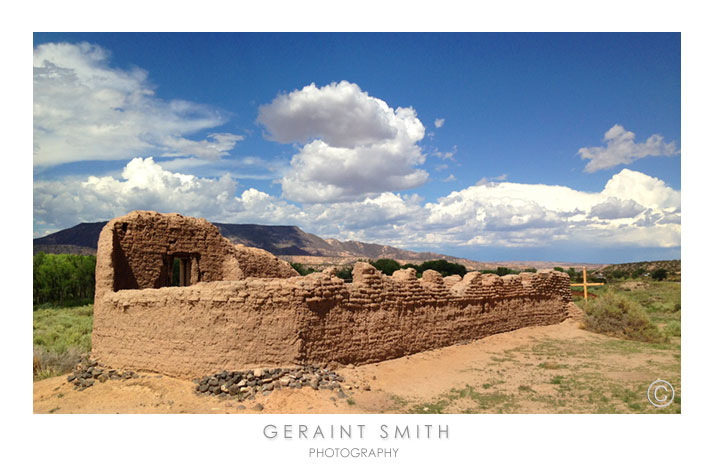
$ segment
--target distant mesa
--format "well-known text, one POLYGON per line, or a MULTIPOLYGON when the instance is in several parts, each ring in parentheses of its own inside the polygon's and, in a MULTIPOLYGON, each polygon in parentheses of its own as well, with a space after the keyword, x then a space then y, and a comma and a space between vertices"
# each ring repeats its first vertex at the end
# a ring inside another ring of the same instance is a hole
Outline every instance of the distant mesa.
MULTIPOLYGON (((213 223, 219 230, 220 234, 234 243, 262 249, 281 257, 324 257, 349 259, 386 258, 421 262, 430 260, 441 259, 464 264, 468 267, 474 269, 483 265, 478 262, 430 252, 415 252, 393 247, 356 241, 343 242, 335 239, 324 239, 316 235, 305 232, 297 226, 273 226, 269 225, 213 223)), ((34 240, 33 252, 82 254, 95 256, 100 232, 107 221, 92 223, 83 223, 34 240)))
MULTIPOLYGON (((416 252, 388 246, 351 240, 324 239, 314 234, 308 233, 296 226, 284 226, 249 224, 211 223, 219 229, 220 234, 234 243, 263 249, 287 261, 303 263, 307 266, 332 265, 351 263, 358 259, 390 258, 405 263, 420 263, 426 261, 443 259, 451 262, 463 264, 470 270, 494 270, 500 266, 521 270, 529 268, 541 269, 556 266, 568 267, 573 266, 577 268, 586 266, 590 269, 598 269, 606 264, 592 264, 534 261, 508 262, 482 262, 431 252, 416 252)), ((60 253, 90 255, 95 255, 100 232, 107 222, 83 223, 34 240, 33 247, 34 253, 42 252, 56 254, 60 253)))

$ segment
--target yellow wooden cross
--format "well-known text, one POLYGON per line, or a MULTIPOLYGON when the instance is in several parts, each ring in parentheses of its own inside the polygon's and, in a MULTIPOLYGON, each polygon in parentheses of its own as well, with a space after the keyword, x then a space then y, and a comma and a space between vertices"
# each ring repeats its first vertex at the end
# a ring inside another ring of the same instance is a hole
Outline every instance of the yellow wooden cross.
POLYGON ((586 273, 586 269, 587 268, 583 267, 583 283, 577 284, 571 284, 571 286, 582 286, 584 289, 584 299, 587 303, 588 294, 587 296, 587 287, 590 286, 601 286, 605 284, 603 283, 588 283, 587 280, 586 273))

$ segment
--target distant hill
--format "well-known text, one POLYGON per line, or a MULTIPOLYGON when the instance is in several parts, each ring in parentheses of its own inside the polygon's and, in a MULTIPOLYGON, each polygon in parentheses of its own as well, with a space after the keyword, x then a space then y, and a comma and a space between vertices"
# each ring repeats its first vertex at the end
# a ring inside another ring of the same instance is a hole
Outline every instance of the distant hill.
MULTIPOLYGON (((343 242, 335 239, 324 239, 316 235, 305 232, 296 226, 270 226, 266 225, 213 223, 223 235, 232 242, 263 249, 288 260, 293 261, 292 257, 307 257, 312 260, 307 262, 326 263, 322 258, 329 257, 347 261, 359 258, 391 258, 409 262, 420 262, 437 259, 444 259, 465 264, 469 269, 487 268, 491 265, 430 252, 415 252, 383 245, 352 241, 343 242)), ((106 222, 82 223, 73 227, 34 240, 33 245, 34 254, 40 251, 48 253, 96 254, 98 237, 106 222)))
POLYGON ((304 232, 296 226, 274 226, 250 224, 236 224, 212 223, 218 228, 222 235, 232 242, 263 249, 277 255, 311 255, 326 256, 330 255, 341 256, 339 249, 334 249, 327 241, 316 235, 304 232))
MULTIPOLYGON (((481 262, 430 252, 416 252, 383 245, 350 240, 324 239, 316 235, 305 232, 297 226, 271 226, 267 225, 212 223, 218 228, 222 235, 232 242, 263 249, 288 261, 301 263, 311 266, 332 264, 336 265, 353 262, 357 259, 391 258, 404 263, 420 263, 425 261, 442 259, 464 265, 470 270, 493 270, 500 266, 521 270, 528 268, 577 267, 586 266, 590 269, 602 268, 603 264, 590 264, 536 261, 513 262, 481 262)), ((34 252, 94 255, 96 251, 99 235, 107 221, 91 223, 83 223, 34 240, 33 245, 34 252)))
POLYGON ((662 269, 666 270, 669 277, 675 278, 681 276, 681 260, 662 260, 658 261, 636 262, 631 263, 617 264, 610 265, 601 269, 600 272, 606 275, 615 271, 623 271, 629 275, 638 270, 642 270, 645 272, 651 273, 657 270, 662 269))
POLYGON ((77 247, 82 247, 85 254, 89 254, 94 255, 96 252, 99 235, 107 221, 91 223, 81 223, 71 228, 65 229, 33 240, 34 252, 43 251, 47 253, 76 253, 77 247))

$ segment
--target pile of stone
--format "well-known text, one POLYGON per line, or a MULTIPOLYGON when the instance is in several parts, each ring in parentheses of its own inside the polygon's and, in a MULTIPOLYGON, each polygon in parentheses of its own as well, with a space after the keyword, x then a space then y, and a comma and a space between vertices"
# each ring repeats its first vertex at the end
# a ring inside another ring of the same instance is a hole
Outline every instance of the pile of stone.
POLYGON ((196 393, 226 397, 232 396, 239 399, 252 398, 257 394, 269 395, 272 391, 287 388, 300 389, 304 387, 310 387, 316 390, 329 390, 336 391, 339 397, 346 397, 342 389, 344 378, 328 368, 322 368, 318 366, 309 365, 289 368, 261 369, 231 372, 225 371, 193 381, 196 385, 196 393))
POLYGON ((97 382, 103 383, 109 380, 126 380, 132 378, 137 378, 139 375, 132 371, 118 371, 114 369, 108 369, 96 361, 85 357, 80 362, 76 367, 73 373, 67 377, 67 381, 74 384, 74 389, 81 391, 92 386, 97 382))

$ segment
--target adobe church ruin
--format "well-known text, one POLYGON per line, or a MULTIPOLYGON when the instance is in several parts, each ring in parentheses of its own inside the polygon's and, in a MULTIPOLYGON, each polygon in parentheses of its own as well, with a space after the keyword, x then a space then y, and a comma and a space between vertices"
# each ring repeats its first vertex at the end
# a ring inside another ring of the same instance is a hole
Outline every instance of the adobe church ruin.
POLYGON ((108 222, 100 234, 97 256, 92 355, 106 365, 117 368, 152 371, 178 377, 196 377, 221 371, 330 362, 359 364, 389 359, 528 326, 556 324, 566 319, 572 301, 568 274, 548 270, 501 277, 471 271, 462 279, 457 276, 445 278, 435 271, 426 271, 420 280, 413 269, 399 270, 389 278, 367 263, 355 264, 352 283, 346 283, 329 271, 301 277, 289 264, 262 250, 233 244, 221 236, 217 228, 205 220, 148 211, 136 211, 108 222), (173 273, 175 262, 179 263, 178 279, 173 273))

